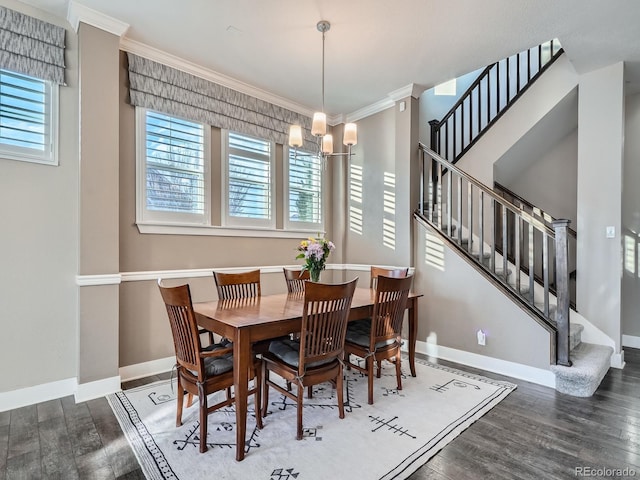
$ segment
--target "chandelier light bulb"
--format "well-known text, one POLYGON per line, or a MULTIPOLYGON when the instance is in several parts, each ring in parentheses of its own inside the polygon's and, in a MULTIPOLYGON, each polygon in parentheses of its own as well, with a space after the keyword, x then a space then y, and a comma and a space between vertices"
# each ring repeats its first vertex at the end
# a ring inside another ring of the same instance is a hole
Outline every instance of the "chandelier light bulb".
POLYGON ((303 143, 302 134, 302 130, 300 125, 291 125, 289 129, 289 146, 297 148, 302 147, 303 143))
POLYGON ((312 128, 312 135, 317 136, 325 136, 327 128, 326 115, 324 112, 315 112, 313 117, 312 128))
POLYGON ((352 146, 357 144, 357 125, 354 123, 346 123, 344 127, 343 144, 346 146, 352 146))
POLYGON ((333 138, 331 134, 327 134, 322 137, 322 153, 325 154, 329 154, 333 153, 333 138))

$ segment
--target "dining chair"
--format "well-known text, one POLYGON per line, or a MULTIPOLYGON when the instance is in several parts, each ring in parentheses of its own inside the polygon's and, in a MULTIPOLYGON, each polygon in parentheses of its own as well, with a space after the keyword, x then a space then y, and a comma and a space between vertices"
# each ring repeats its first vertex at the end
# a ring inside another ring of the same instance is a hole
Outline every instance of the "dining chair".
MULTIPOLYGON (((162 281, 158 280, 159 289, 166 307, 173 338, 176 358, 178 383, 176 427, 182 426, 182 415, 185 392, 187 396, 187 407, 192 406, 194 394, 199 397, 200 444, 200 453, 207 452, 207 422, 209 414, 223 407, 233 404, 235 399, 229 392, 234 383, 233 360, 233 348, 219 344, 212 344, 205 348, 202 347, 192 303, 189 285, 171 287, 163 286, 162 281), (208 405, 209 395, 222 390, 227 390, 226 398, 212 405, 208 405)), ((262 428, 261 403, 261 365, 259 360, 255 359, 250 375, 254 382, 253 388, 249 390, 248 395, 254 394, 256 421, 258 428, 262 428)))
POLYGON ((214 271, 213 274, 216 285, 218 296, 220 300, 252 298, 261 296, 260 275, 260 269, 251 271, 238 273, 225 273, 214 271))
MULTIPOLYGON (((234 300, 241 301, 257 299, 261 296, 260 269, 250 271, 238 273, 226 273, 213 271, 213 274, 218 294, 219 300, 234 300)), ((252 343, 252 349, 254 353, 262 354, 267 350, 271 340, 265 340, 252 343)), ((223 338, 221 342, 226 345, 231 345, 230 339, 223 338)), ((287 336, 280 338, 289 338, 287 336)))
POLYGON ((388 277, 401 278, 406 277, 408 274, 409 268, 397 268, 393 269, 375 266, 371 266, 370 281, 370 288, 375 289, 377 284, 377 280, 378 276, 383 275, 388 277))
POLYGON ((382 360, 394 361, 396 369, 397 389, 402 390, 401 375, 401 329, 407 300, 413 277, 396 278, 379 275, 377 279, 377 285, 372 318, 350 322, 347 328, 344 352, 344 358, 347 365, 367 375, 368 379, 368 403, 373 405, 373 385, 374 361, 378 364, 378 372, 380 372, 382 360), (349 356, 353 354, 365 360, 364 367, 357 363, 352 363, 349 356))
POLYGON ((310 274, 308 270, 294 269, 283 267, 283 271, 287 287, 288 293, 300 293, 304 292, 305 280, 310 280, 310 274))
POLYGON ((262 356, 263 364, 263 399, 262 412, 266 417, 270 387, 294 401, 297 406, 297 440, 302 439, 303 423, 303 399, 305 387, 310 387, 330 380, 337 390, 339 418, 344 419, 343 380, 342 358, 348 317, 357 279, 341 284, 327 284, 308 282, 305 286, 301 333, 298 340, 287 339, 272 342, 268 351, 262 356), (297 391, 289 391, 269 378, 271 371, 294 385, 297 391))

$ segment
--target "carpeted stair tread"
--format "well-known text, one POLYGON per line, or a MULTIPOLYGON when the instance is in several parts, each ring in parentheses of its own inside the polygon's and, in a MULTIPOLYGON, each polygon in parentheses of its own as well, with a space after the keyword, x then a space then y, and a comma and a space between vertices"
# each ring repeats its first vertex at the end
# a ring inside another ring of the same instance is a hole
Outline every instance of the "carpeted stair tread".
POLYGON ((605 375, 610 367, 610 360, 614 350, 611 347, 587 343, 580 343, 571 353, 571 360, 573 365, 569 367, 558 365, 552 365, 550 368, 556 377, 556 391, 578 397, 587 397, 593 395, 605 375))
POLYGON ((575 323, 570 323, 570 341, 569 346, 571 352, 581 343, 581 334, 585 327, 581 324, 575 323))

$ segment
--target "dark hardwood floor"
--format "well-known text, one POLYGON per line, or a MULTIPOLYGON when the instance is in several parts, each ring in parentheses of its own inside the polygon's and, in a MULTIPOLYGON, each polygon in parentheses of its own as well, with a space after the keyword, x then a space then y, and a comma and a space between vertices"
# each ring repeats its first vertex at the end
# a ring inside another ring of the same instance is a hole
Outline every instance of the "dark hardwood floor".
MULTIPOLYGON (((582 477, 601 478, 625 478, 623 470, 627 468, 628 478, 640 476, 640 350, 625 348, 625 370, 610 369, 595 395, 589 398, 577 398, 558 393, 552 389, 447 362, 440 362, 466 371, 516 383, 519 387, 497 406, 472 425, 411 476, 411 480, 510 479, 569 479, 582 477)), ((74 404, 73 396, 0 413, 0 480, 27 479, 144 479, 143 474, 105 398, 74 404)), ((169 373, 126 383, 124 389, 163 378, 168 378, 169 373)))

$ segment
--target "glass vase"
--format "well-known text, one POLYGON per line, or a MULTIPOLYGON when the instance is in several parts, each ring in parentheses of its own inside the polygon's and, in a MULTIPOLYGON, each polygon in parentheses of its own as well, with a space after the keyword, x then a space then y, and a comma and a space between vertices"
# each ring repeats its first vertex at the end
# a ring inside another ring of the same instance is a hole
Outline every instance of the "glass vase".
POLYGON ((319 282, 320 278, 321 269, 315 269, 313 268, 309 270, 310 278, 311 281, 316 283, 319 282))

